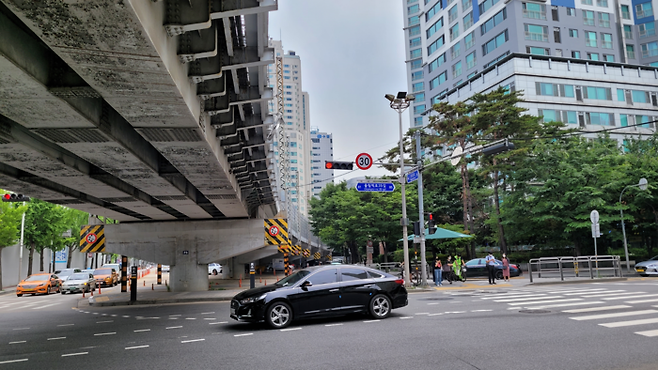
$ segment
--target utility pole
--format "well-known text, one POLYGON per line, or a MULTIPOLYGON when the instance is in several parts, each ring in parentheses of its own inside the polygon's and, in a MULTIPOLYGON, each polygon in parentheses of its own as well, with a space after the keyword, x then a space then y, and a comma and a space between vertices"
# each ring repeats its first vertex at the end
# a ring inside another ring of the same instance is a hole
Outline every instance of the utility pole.
POLYGON ((425 287, 428 285, 427 278, 428 271, 427 270, 426 256, 425 235, 425 229, 423 197, 422 162, 421 149, 420 130, 416 130, 415 135, 417 163, 418 177, 418 202, 420 229, 420 243, 421 265, 421 286, 425 287))

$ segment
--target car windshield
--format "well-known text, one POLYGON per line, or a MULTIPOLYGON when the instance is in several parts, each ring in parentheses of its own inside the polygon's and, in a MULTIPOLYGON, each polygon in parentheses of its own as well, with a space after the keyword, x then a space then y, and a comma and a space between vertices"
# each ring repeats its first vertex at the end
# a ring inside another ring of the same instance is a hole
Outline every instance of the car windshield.
POLYGON ((302 270, 300 270, 285 278, 278 281, 275 285, 283 287, 285 286, 289 286, 293 285, 304 278, 305 277, 310 274, 310 271, 302 270))
POLYGON ((97 269, 94 271, 94 275, 107 275, 111 274, 111 269, 107 268, 103 268, 101 269, 97 269))
POLYGON ((86 273, 74 273, 76 274, 72 274, 67 280, 87 280, 89 277, 90 276, 86 273))
POLYGON ((62 276, 67 276, 74 272, 72 271, 74 270, 63 270, 59 271, 55 271, 55 275, 56 274, 61 277, 62 276))
POLYGON ((657 260, 658 260, 658 255, 655 256, 648 260, 652 261, 657 260))
POLYGON ((44 281, 49 280, 50 275, 33 275, 29 277, 24 281, 44 281))

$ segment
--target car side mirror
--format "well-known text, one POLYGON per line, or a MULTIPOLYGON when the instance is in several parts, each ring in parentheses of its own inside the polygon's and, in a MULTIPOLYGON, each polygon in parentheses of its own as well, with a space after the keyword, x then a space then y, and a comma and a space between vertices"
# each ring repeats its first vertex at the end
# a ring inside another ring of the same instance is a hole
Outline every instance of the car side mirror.
POLYGON ((301 285, 301 288, 304 290, 306 290, 306 288, 313 285, 311 281, 307 280, 308 281, 304 281, 301 285))

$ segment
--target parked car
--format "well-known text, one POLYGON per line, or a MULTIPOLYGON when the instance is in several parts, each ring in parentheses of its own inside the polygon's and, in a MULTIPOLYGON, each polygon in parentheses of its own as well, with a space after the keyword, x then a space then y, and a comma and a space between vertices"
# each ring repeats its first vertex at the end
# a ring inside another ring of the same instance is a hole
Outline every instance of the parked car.
POLYGON ((24 294, 49 294, 55 292, 55 293, 60 292, 61 282, 57 275, 49 273, 37 273, 29 276, 18 284, 16 291, 17 296, 20 297, 24 294))
POLYGON ((222 267, 220 264, 216 263, 211 263, 209 264, 208 265, 208 274, 211 275, 216 275, 222 273, 222 267))
POLYGON ((64 281, 60 290, 62 294, 68 293, 85 292, 89 292, 95 290, 96 282, 93 274, 89 272, 78 272, 68 276, 64 281))
MULTIPOLYGON (((488 271, 486 265, 486 258, 477 258, 469 260, 465 263, 466 273, 466 278, 479 277, 488 277, 488 271)), ((495 259, 495 275, 496 279, 503 279, 503 268, 502 261, 495 259)), ((510 263, 510 277, 514 277, 522 275, 522 271, 518 265, 510 263)))
POLYGON ((646 261, 641 262, 636 264, 635 267, 636 272, 643 276, 647 276, 651 275, 658 276, 658 255, 646 261))
POLYGON ((121 273, 121 264, 119 263, 113 263, 109 264, 106 264, 102 265, 102 268, 114 268, 118 275, 122 274, 121 273))
POLYGON ((270 327, 278 329, 287 327, 294 319, 311 318, 341 315, 358 312, 365 312, 377 319, 387 318, 393 309, 408 305, 407 293, 403 280, 385 272, 362 266, 344 265, 325 265, 304 268, 274 284, 246 290, 233 297, 230 308, 230 317, 239 321, 256 322, 265 321, 270 327))
POLYGON ((66 269, 57 270, 53 273, 56 274, 61 281, 67 280, 66 279, 66 278, 74 273, 77 273, 82 271, 81 269, 77 268, 68 268, 66 269))
POLYGON ((119 281, 118 275, 115 269, 111 268, 106 268, 102 267, 95 270, 94 271, 93 275, 96 281, 99 286, 112 286, 116 285, 119 281))

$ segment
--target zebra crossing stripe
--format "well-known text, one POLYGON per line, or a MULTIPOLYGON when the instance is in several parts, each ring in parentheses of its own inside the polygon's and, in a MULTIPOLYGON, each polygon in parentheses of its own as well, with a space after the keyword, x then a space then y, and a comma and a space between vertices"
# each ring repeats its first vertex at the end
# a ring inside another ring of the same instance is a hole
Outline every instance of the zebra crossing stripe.
POLYGON ((554 308, 563 307, 578 306, 589 305, 598 304, 602 304, 605 302, 599 301, 593 301, 589 302, 580 302, 574 303, 554 304, 550 305, 534 306, 529 306, 525 308, 532 309, 539 309, 554 308))
POLYGON ((650 324, 658 323, 658 318, 654 318, 650 319, 645 319, 637 320, 625 321, 608 323, 598 324, 598 325, 610 328, 624 327, 629 326, 639 325, 650 324))
POLYGON ((561 299, 553 300, 541 301, 525 302, 521 302, 507 303, 510 305, 515 306, 520 305, 537 304, 552 303, 556 303, 574 301, 582 301, 582 299, 578 298, 573 298, 571 299, 561 299))
POLYGON ((581 313, 592 312, 610 310, 627 308, 631 308, 633 306, 621 305, 617 305, 615 306, 594 307, 592 308, 574 309, 561 311, 564 313, 581 313))
MULTIPOLYGON (((582 297, 586 298, 590 298, 607 297, 616 295, 633 294, 637 294, 637 292, 627 292, 623 290, 619 290, 615 291, 611 291, 603 292, 599 294, 589 295, 583 295, 582 297)), ((638 292, 641 293, 646 293, 644 292, 638 292)))
POLYGON ((552 299, 563 298, 562 296, 556 295, 554 296, 540 296, 521 298, 515 298, 505 299, 493 300, 496 302, 500 302, 504 303, 509 302, 516 302, 529 301, 547 299, 552 299))
POLYGON ((653 294, 642 294, 644 295, 628 296, 613 297, 605 298, 601 298, 604 300, 616 300, 634 298, 641 298, 654 297, 657 295, 653 294))
POLYGON ((569 317, 570 319, 578 321, 589 320, 603 319, 612 318, 632 316, 644 315, 657 313, 657 310, 643 310, 639 311, 621 312, 614 313, 602 314, 585 316, 573 317, 569 317))
POLYGON ((522 294, 518 295, 514 294, 508 294, 510 295, 505 295, 489 296, 481 298, 484 300, 495 299, 517 298, 532 297, 542 296, 545 296, 545 294, 522 294))
POLYGON ((627 301, 623 303, 632 304, 649 303, 658 302, 658 299, 650 299, 648 300, 643 300, 627 301))
POLYGON ((644 335, 642 336, 651 337, 658 337, 658 330, 648 330, 650 331, 645 331, 635 332, 635 334, 644 335))
POLYGON ((551 291, 547 293, 570 295, 584 294, 591 293, 602 293, 608 289, 605 288, 597 288, 593 289, 579 289, 551 291), (565 293, 569 293, 570 294, 565 294, 565 293))

